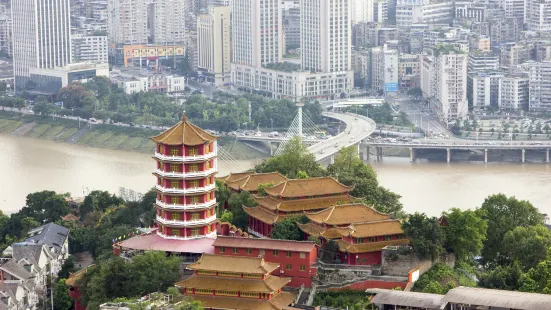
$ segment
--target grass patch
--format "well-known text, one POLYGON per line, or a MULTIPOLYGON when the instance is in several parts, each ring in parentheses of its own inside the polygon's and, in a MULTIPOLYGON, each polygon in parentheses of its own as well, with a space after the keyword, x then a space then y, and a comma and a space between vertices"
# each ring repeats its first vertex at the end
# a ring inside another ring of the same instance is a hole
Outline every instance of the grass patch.
POLYGON ((120 147, 121 149, 126 150, 135 151, 141 144, 143 140, 143 138, 139 137, 129 137, 120 147))
POLYGON ((62 132, 56 136, 54 140, 56 141, 60 141, 64 142, 67 140, 78 131, 78 128, 64 128, 62 132))
POLYGON ((52 125, 41 137, 45 139, 54 140, 58 134, 62 132, 65 128, 65 127, 57 125, 52 125))
POLYGON ((27 136, 36 138, 40 137, 47 131, 51 129, 52 125, 48 124, 38 124, 32 128, 26 135, 27 136))
POLYGON ((99 134, 92 140, 88 143, 90 146, 103 147, 105 146, 106 142, 109 138, 113 137, 114 133, 113 132, 105 131, 99 131, 99 134))
POLYGON ((110 139, 106 141, 105 147, 108 148, 116 149, 120 149, 121 145, 128 139, 129 139, 129 136, 121 134, 117 135, 115 135, 110 138, 110 139))
POLYGON ((5 123, 1 125, 0 130, 1 133, 11 133, 16 129, 23 125, 24 123, 18 120, 4 120, 6 121, 5 123))
POLYGON ((149 139, 145 139, 142 143, 138 148, 139 152, 154 153, 155 143, 149 139))
POLYGON ((76 143, 80 144, 87 145, 97 137, 100 133, 97 131, 89 131, 80 138, 76 143))

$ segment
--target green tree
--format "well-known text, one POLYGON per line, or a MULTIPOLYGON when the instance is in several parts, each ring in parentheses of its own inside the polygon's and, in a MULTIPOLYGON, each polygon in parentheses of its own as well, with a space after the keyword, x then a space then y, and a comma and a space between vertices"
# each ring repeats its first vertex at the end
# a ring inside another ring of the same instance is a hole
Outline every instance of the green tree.
POLYGON ((94 190, 88 194, 85 198, 83 203, 79 209, 81 217, 85 216, 89 213, 95 211, 104 211, 108 208, 112 206, 118 206, 123 204, 124 200, 120 198, 115 195, 105 191, 94 190))
POLYGON ((306 146, 302 143, 300 138, 296 137, 290 140, 285 144, 284 149, 281 155, 267 159, 254 169, 258 172, 278 172, 290 178, 296 178, 299 171, 301 171, 312 177, 316 177, 323 176, 324 172, 323 168, 317 163, 313 154, 309 153, 306 146))
POLYGON ((502 242, 504 251, 504 256, 507 257, 510 262, 518 261, 522 267, 526 270, 536 267, 538 263, 546 258, 547 251, 551 246, 551 231, 546 227, 542 225, 524 227, 520 226, 506 233, 502 242))
POLYGON ((222 181, 218 180, 215 181, 216 187, 215 197, 220 207, 221 206, 225 206, 228 201, 230 197, 230 192, 227 187, 222 181))
POLYGON ((546 259, 540 262, 539 262, 537 266, 531 269, 526 273, 522 275, 520 281, 520 291, 539 293, 547 294, 551 294, 551 250, 550 248, 546 259))
POLYGON ((67 310, 71 309, 72 305, 72 301, 68 294, 69 290, 69 286, 65 284, 65 279, 62 278, 57 281, 53 290, 54 294, 53 299, 54 309, 57 310, 67 310))
POLYGON ((478 215, 488 223, 487 236, 481 254, 484 263, 489 264, 494 266, 507 264, 509 260, 504 249, 503 239, 507 233, 519 226, 527 227, 543 223, 543 216, 530 202, 522 200, 518 200, 514 197, 508 197, 503 194, 497 194, 488 197, 477 211, 478 215))
POLYGON ((302 171, 298 171, 296 178, 299 179, 304 179, 309 178, 308 174, 306 172, 302 171))
POLYGON ((436 281, 432 281, 423 289, 423 293, 442 294, 444 294, 444 289, 440 284, 440 283, 436 281))
POLYGON ((448 225, 443 227, 445 235, 445 245, 455 253, 456 257, 459 261, 472 261, 473 257, 479 255, 486 237, 487 229, 487 222, 478 216, 475 211, 467 210, 463 211, 453 207, 451 210, 443 214, 447 221, 448 225))
POLYGON ((521 266, 516 262, 508 266, 498 266, 494 269, 482 274, 479 278, 478 286, 491 289, 510 290, 519 290, 520 279, 523 274, 521 266))
POLYGON ((181 261, 180 257, 172 256, 167 257, 164 252, 155 251, 147 252, 142 255, 134 256, 132 262, 129 266, 128 284, 132 283, 127 289, 127 296, 142 296, 149 293, 160 291, 165 291, 175 283, 179 278, 179 272, 181 261))
POLYGON ((69 256, 64 262, 60 270, 57 275, 60 278, 68 278, 70 274, 75 272, 77 269, 75 265, 76 261, 74 256, 73 255, 69 255, 69 256))
POLYGON ((327 170, 329 174, 345 185, 354 186, 354 189, 350 192, 351 196, 363 199, 367 205, 373 205, 379 211, 391 214, 395 217, 403 217, 403 207, 399 200, 400 196, 378 185, 376 174, 372 167, 365 163, 360 159, 354 146, 346 148, 343 148, 335 158, 334 163, 328 166, 327 170))
POLYGON ((423 213, 416 213, 409 216, 407 220, 402 223, 402 227, 406 236, 407 236, 414 251, 421 259, 429 258, 433 261, 437 260, 443 251, 442 245, 445 239, 444 233, 436 217, 428 217, 423 213))
POLYGON ((248 207, 252 207, 256 205, 256 204, 252 197, 250 193, 246 191, 243 191, 239 193, 232 193, 228 201, 228 206, 229 204, 230 211, 233 215, 233 220, 232 224, 242 229, 246 228, 248 224, 248 218, 249 218, 248 214, 243 211, 243 206, 248 207))
POLYGON ((29 194, 26 198, 26 206, 21 211, 21 213, 29 217, 31 217, 40 223, 49 222, 54 222, 60 219, 60 217, 68 214, 70 210, 64 196, 52 191, 42 191, 29 194))
POLYGON ((223 222, 227 222, 232 223, 233 219, 233 214, 229 211, 224 209, 220 217, 220 221, 223 222))
POLYGON ((274 225, 269 238, 275 239, 290 240, 294 240, 298 241, 303 240, 301 232, 297 225, 298 218, 285 218, 284 220, 276 223, 274 225))

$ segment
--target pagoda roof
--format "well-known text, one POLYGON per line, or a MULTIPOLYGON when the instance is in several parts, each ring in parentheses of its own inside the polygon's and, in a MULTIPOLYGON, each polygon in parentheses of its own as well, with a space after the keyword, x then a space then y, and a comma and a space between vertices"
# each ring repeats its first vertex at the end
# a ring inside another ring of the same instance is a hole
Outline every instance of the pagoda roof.
POLYGON ((320 226, 313 223, 309 223, 303 224, 297 223, 298 227, 304 232, 311 236, 318 237, 320 236, 326 239, 339 239, 343 237, 348 235, 351 231, 351 227, 337 227, 325 228, 320 226))
POLYGON ((243 206, 242 209, 243 207, 244 212, 253 217, 267 224, 273 224, 281 221, 287 217, 290 217, 290 215, 279 215, 276 213, 264 209, 260 207, 247 207, 243 206))
POLYGON ((323 223, 331 225, 342 225, 363 222, 370 222, 390 219, 390 215, 382 213, 364 204, 354 203, 355 204, 336 205, 324 210, 316 212, 305 212, 305 215, 312 221, 318 223, 323 223))
POLYGON ((350 236, 357 238, 362 238, 378 236, 390 235, 399 234, 403 234, 400 220, 383 220, 385 221, 370 222, 366 223, 354 224, 350 225, 351 231, 350 236))
POLYGON ((260 257, 250 257, 228 256, 214 255, 204 253, 201 258, 194 263, 188 266, 187 268, 193 270, 204 270, 220 272, 244 273, 253 274, 268 274, 279 268, 279 264, 266 262, 260 257))
POLYGON ((235 173, 231 173, 225 176, 217 178, 217 180, 220 180, 224 182, 232 182, 243 179, 244 178, 254 173, 254 172, 247 171, 245 172, 235 173))
POLYGON ((213 253, 215 249, 211 246, 215 240, 208 237, 188 240, 168 239, 157 234, 156 229, 147 234, 142 234, 117 243, 117 245, 123 248, 138 250, 145 250, 143 251, 151 250, 184 253, 194 253, 198 254, 207 252, 208 253, 213 253))
POLYGON ((356 244, 351 244, 346 242, 342 240, 337 240, 336 242, 339 248, 339 251, 343 252, 354 253, 361 253, 381 251, 384 247, 389 246, 405 245, 409 243, 409 239, 395 239, 397 240, 392 240, 377 242, 372 242, 356 244))
POLYGON ((289 292, 281 292, 269 300, 265 299, 239 298, 205 295, 192 295, 193 299, 201 302, 203 307, 207 309, 211 308, 214 309, 228 309, 251 310, 272 310, 293 309, 287 306, 294 302, 296 295, 289 292))
POLYGON ((232 181, 226 181, 227 186, 234 190, 243 190, 251 192, 257 191, 259 185, 271 183, 272 184, 278 184, 284 181, 289 180, 286 177, 276 172, 271 173, 260 173, 250 174, 239 179, 232 181))
POLYGON ((291 278, 287 278, 269 275, 263 279, 241 278, 224 277, 205 275, 194 275, 187 279, 176 283, 175 285, 179 287, 193 288, 197 289, 214 290, 236 291, 243 292, 267 293, 270 294, 276 292, 291 281, 291 278))
POLYGON ((71 213, 68 214, 64 216, 60 216, 62 220, 67 221, 75 221, 79 220, 79 217, 71 213))
POLYGON ((295 212, 325 209, 339 203, 350 203, 356 199, 346 195, 340 195, 324 197, 307 198, 303 199, 289 200, 283 200, 275 198, 271 196, 263 196, 253 195, 253 198, 257 204, 261 205, 265 208, 271 210, 278 210, 286 212, 295 212))
POLYGON ((331 177, 319 177, 317 178, 293 179, 282 182, 272 187, 265 188, 266 193, 271 196, 287 198, 295 198, 326 195, 341 194, 346 194, 354 188, 353 186, 346 186, 340 183, 331 177))
POLYGON ((202 129, 188 121, 187 116, 184 114, 181 121, 176 124, 162 133, 158 135, 150 138, 156 143, 160 143, 168 145, 187 145, 191 146, 204 144, 215 140, 219 137, 214 136, 202 129))
POLYGON ((213 244, 214 247, 243 248, 274 250, 286 251, 307 252, 311 252, 315 248, 316 244, 311 241, 302 241, 282 240, 263 238, 245 238, 225 236, 218 236, 216 240, 213 244))
POLYGON ((82 277, 88 270, 88 268, 91 268, 95 266, 96 265, 92 264, 74 273, 70 273, 69 277, 66 280, 66 284, 69 286, 78 286, 79 282, 82 277))

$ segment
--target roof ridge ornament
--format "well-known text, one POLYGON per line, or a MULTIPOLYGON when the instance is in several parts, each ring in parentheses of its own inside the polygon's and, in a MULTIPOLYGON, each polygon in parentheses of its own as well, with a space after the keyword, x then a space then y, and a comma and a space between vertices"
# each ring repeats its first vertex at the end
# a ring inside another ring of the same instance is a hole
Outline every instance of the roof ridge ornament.
POLYGON ((188 119, 186 114, 184 109, 182 116, 182 122, 187 122, 188 119))

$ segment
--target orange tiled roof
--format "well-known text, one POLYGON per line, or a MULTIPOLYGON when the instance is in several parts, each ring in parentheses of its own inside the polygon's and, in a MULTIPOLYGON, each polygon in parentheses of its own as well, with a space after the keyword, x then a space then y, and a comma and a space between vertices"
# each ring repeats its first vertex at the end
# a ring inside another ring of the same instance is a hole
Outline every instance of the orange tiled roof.
POLYGON ((246 171, 248 172, 232 173, 231 173, 226 176, 220 177, 215 179, 225 182, 231 182, 239 180, 244 178, 254 173, 255 172, 250 172, 246 171))
POLYGON ((404 245, 409 243, 409 239, 398 239, 392 240, 379 242, 375 242, 356 244, 350 244, 342 240, 337 240, 336 242, 339 248, 339 251, 343 252, 354 253, 362 253, 379 251, 383 249, 384 247, 389 246, 404 245))
POLYGON ((276 222, 278 220, 279 216, 276 214, 266 210, 260 207, 247 207, 243 206, 243 211, 249 215, 267 224, 272 224, 276 222))
POLYGON ((399 234, 403 234, 400 220, 383 220, 385 221, 372 222, 356 224, 351 225, 352 230, 349 236, 360 238, 379 236, 399 234))
POLYGON ((181 121, 157 136, 151 137, 151 141, 152 140, 157 143, 162 143, 168 145, 199 145, 216 140, 217 138, 216 136, 212 135, 188 121, 187 116, 184 114, 181 121))
POLYGON ((64 216, 61 216, 61 219, 65 221, 75 221, 79 220, 79 217, 71 213, 68 214, 64 216))
POLYGON ((78 282, 81 278, 88 270, 88 268, 94 267, 96 265, 92 264, 74 273, 71 273, 67 279, 66 280, 66 284, 69 286, 73 286, 78 285, 78 282))
POLYGON ((240 179, 232 181, 226 181, 227 186, 235 190, 243 190, 251 192, 255 192, 260 184, 267 184, 269 183, 274 184, 278 184, 288 179, 286 177, 276 172, 272 173, 259 173, 251 174, 240 179))
POLYGON ((276 310, 291 309, 287 306, 294 302, 296 295, 289 292, 281 292, 270 300, 263 299, 241 298, 204 295, 192 295, 193 299, 202 302, 204 308, 223 309, 255 310, 276 310))
POLYGON ((340 194, 345 194, 352 190, 354 186, 345 186, 334 179, 330 177, 319 177, 317 178, 295 179, 286 181, 265 189, 270 196, 289 198, 294 198, 325 195, 340 194))
POLYGON ((312 221, 318 223, 325 223, 331 225, 342 225, 354 223, 378 221, 390 219, 390 215, 382 213, 364 204, 355 203, 353 204, 337 205, 321 211, 315 212, 305 212, 305 215, 312 221))
POLYGON ((312 236, 318 237, 319 236, 323 237, 326 239, 338 239, 348 235, 351 230, 349 227, 344 227, 340 228, 338 227, 334 227, 326 229, 317 225, 312 223, 303 224, 297 223, 298 227, 304 232, 312 236))
POLYGON ((221 272, 247 273, 250 274, 267 274, 279 268, 279 264, 273 263, 265 262, 263 258, 253 257, 227 256, 208 254, 204 253, 198 261, 186 267, 192 270, 205 270, 221 272))
POLYGON ((335 196, 311 198, 292 200, 282 200, 269 196, 260 196, 252 195, 255 202, 270 210, 278 210, 286 212, 295 212, 316 210, 328 208, 338 203, 349 203, 355 199, 346 195, 339 195, 335 196))
POLYGON ((274 293, 290 282, 292 278, 287 278, 269 275, 264 279, 236 278, 214 276, 198 275, 194 275, 187 279, 176 283, 175 285, 179 287, 193 288, 197 289, 218 290, 263 293, 274 293))

